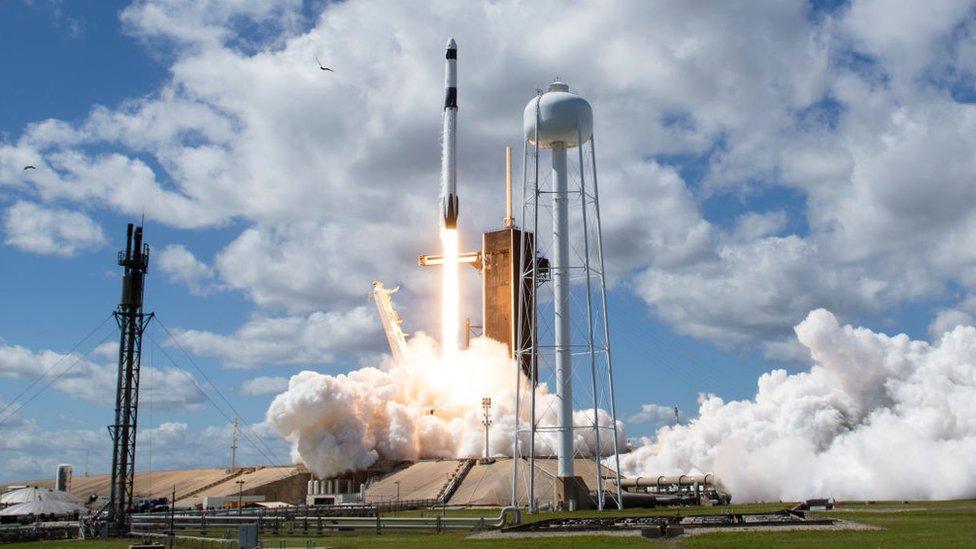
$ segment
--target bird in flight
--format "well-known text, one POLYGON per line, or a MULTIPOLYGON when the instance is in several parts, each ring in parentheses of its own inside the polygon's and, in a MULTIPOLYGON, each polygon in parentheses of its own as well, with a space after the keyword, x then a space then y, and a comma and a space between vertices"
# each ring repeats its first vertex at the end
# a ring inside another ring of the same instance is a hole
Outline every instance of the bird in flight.
POLYGON ((322 64, 316 56, 315 59, 321 70, 325 71, 334 72, 332 68, 327 67, 323 65, 322 64))
POLYGON ((36 170, 36 167, 32 165, 28 165, 23 168, 23 171, 32 170, 36 170))

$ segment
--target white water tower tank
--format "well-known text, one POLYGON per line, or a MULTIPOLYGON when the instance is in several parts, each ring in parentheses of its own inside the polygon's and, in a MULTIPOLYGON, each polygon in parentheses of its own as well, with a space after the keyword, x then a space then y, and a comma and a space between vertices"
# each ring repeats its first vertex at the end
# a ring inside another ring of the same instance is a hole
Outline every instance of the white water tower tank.
POLYGON ((538 103, 539 137, 539 147, 551 149, 555 143, 560 143, 566 148, 578 147, 581 136, 583 144, 589 140, 593 132, 593 113, 590 104, 583 98, 569 91, 569 86, 564 83, 557 81, 550 84, 545 93, 532 99, 525 107, 523 115, 524 137, 529 144, 535 145, 536 134, 537 108, 538 103))

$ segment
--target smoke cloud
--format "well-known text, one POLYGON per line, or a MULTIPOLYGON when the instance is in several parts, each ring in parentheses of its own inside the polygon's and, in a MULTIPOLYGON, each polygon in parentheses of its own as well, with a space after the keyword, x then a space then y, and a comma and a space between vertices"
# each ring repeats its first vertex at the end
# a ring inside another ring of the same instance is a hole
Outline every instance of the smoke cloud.
POLYGON ((701 396, 699 417, 686 425, 663 427, 639 449, 621 457, 622 472, 628 475, 648 475, 713 472, 722 479, 736 501, 797 500, 820 496, 847 499, 947 499, 976 497, 976 468, 972 466, 976 448, 976 328, 957 326, 933 343, 912 340, 906 335, 889 336, 861 328, 840 325, 832 313, 819 308, 794 328, 800 343, 808 349, 815 363, 807 372, 791 374, 779 369, 761 375, 754 400, 725 402, 714 394, 701 396))
MULTIPOLYGON (((304 464, 321 479, 368 467, 380 460, 411 460, 421 458, 481 457, 484 451, 481 398, 492 397, 490 444, 493 456, 511 456, 514 438, 515 366, 504 345, 486 338, 473 339, 468 349, 460 350, 450 362, 444 362, 435 340, 421 333, 408 342, 409 352, 406 364, 395 364, 389 358, 379 367, 368 367, 335 376, 305 370, 291 378, 287 390, 274 399, 267 412, 267 421, 283 436, 292 442, 292 459, 304 464)), ((540 426, 554 426, 556 418, 554 399, 544 384, 537 391, 540 426)), ((592 430, 579 430, 576 435, 576 452, 591 455, 595 445, 592 430)), ((552 455, 555 444, 554 432, 542 432, 536 438, 537 455, 552 455)), ((574 422, 578 426, 592 426, 594 411, 590 409, 575 411, 574 422)), ((601 451, 605 455, 613 452, 612 436, 602 436, 601 451)), ((598 409, 599 424, 604 427, 612 424, 610 414, 598 409)), ((625 441, 622 424, 617 422, 620 445, 625 441)), ((523 448, 528 438, 522 438, 523 448)))

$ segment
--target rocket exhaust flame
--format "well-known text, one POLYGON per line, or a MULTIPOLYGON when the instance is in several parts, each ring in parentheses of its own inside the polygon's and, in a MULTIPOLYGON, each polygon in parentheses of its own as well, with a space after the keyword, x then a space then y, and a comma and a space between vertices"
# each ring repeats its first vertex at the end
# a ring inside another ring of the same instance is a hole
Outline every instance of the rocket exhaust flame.
POLYGON ((443 250, 441 313, 441 349, 442 359, 445 364, 449 363, 455 359, 458 351, 459 331, 459 264, 458 260, 459 246, 457 229, 442 228, 440 233, 443 250))

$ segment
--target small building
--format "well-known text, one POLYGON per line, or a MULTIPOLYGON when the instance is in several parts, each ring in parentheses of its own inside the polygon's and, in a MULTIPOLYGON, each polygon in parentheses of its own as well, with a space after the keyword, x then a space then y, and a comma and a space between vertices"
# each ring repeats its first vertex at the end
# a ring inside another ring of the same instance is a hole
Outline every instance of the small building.
POLYGON ((363 503, 363 484, 355 478, 333 478, 324 480, 308 480, 306 505, 333 505, 354 504, 363 503))

